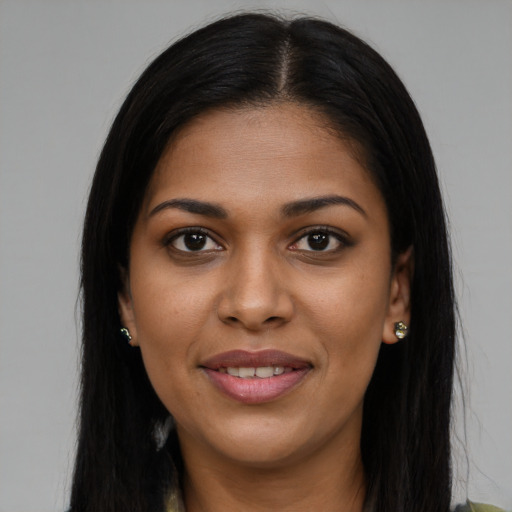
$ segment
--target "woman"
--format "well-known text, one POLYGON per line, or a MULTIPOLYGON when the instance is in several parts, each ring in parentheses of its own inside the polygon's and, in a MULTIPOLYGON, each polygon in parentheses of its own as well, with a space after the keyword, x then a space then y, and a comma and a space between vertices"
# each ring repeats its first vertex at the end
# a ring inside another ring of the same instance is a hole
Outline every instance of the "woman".
POLYGON ((443 207, 430 147, 417 111, 402 83, 378 54, 350 33, 323 21, 304 19, 290 21, 248 13, 206 26, 170 47, 149 66, 131 91, 113 125, 100 158, 91 191, 84 230, 82 262, 83 318, 83 361, 80 433, 70 510, 94 510, 199 510, 448 511, 451 499, 450 416, 454 354, 455 313, 450 260, 443 207))

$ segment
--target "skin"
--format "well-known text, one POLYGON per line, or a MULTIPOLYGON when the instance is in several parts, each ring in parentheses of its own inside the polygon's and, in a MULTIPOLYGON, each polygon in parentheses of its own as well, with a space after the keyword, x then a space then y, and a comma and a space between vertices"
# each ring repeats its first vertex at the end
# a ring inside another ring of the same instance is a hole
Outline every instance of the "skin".
POLYGON ((388 219, 383 197, 347 141, 336 136, 321 115, 292 103, 257 108, 208 112, 188 124, 173 138, 154 172, 131 240, 129 269, 125 272, 125 289, 118 295, 121 318, 142 353, 145 366, 156 393, 174 417, 185 463, 184 492, 187 512, 227 510, 362 511, 366 486, 359 447, 364 393, 371 378, 381 343, 395 343, 394 322, 409 322, 409 292, 412 269, 411 250, 399 256, 392 268, 388 219), (227 397, 214 386, 199 365, 209 357, 235 349, 251 350, 278 349, 306 360, 312 368, 293 390, 268 403, 247 405, 227 397), (295 201, 337 194, 358 204, 333 204, 294 215, 283 216, 283 206, 295 201), (212 203, 223 208, 227 215, 221 219, 160 204, 182 198, 212 203), (189 251, 180 232, 181 228, 202 228, 207 236, 203 250, 189 251), (307 234, 312 232, 326 238, 327 246, 313 251, 307 234))

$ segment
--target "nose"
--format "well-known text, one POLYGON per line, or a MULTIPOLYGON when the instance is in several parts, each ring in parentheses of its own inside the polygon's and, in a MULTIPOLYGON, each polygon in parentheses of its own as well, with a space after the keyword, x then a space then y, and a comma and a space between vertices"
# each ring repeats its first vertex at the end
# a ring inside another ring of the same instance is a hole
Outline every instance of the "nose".
POLYGON ((289 322, 293 316, 294 306, 286 278, 280 267, 279 257, 252 251, 251 255, 245 252, 238 255, 226 269, 228 275, 222 288, 223 292, 218 305, 218 316, 222 322, 235 326, 239 326, 251 331, 264 330, 280 326, 289 322))

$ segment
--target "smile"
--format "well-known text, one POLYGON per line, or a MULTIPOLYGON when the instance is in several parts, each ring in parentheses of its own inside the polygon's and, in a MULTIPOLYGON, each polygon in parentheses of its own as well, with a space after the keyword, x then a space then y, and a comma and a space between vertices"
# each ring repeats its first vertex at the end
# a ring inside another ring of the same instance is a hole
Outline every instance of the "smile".
POLYGON ((312 368, 311 364, 304 360, 283 352, 272 350, 268 350, 257 352, 250 352, 237 350, 217 355, 204 362, 201 367, 215 388, 231 399, 246 404, 257 404, 269 402, 277 399, 294 389, 305 377, 312 368))
POLYGON ((293 371, 293 368, 280 366, 262 366, 260 367, 221 367, 217 370, 221 373, 226 373, 232 376, 243 378, 269 378, 293 371))

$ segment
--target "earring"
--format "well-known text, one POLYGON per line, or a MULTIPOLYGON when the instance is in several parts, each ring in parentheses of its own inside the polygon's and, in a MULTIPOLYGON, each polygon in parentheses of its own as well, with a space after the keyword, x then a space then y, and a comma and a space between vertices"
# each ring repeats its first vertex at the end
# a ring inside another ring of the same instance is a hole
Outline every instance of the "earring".
POLYGON ((395 334, 396 337, 400 340, 404 339, 407 336, 408 332, 408 327, 404 322, 400 321, 394 324, 395 334))
POLYGON ((125 337, 127 342, 130 343, 132 339, 132 337, 128 329, 123 327, 123 328, 120 329, 121 334, 125 337))

